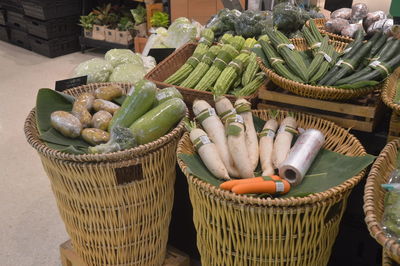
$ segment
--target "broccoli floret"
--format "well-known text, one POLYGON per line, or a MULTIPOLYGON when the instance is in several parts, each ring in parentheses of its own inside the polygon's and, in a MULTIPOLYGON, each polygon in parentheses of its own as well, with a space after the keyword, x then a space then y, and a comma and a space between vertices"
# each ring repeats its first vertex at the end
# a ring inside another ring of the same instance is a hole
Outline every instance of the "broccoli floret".
POLYGON ((89 152, 92 153, 106 153, 119 151, 135 147, 137 144, 135 139, 133 135, 129 129, 123 127, 117 126, 112 129, 110 139, 107 143, 98 145, 93 147, 89 147, 89 152))

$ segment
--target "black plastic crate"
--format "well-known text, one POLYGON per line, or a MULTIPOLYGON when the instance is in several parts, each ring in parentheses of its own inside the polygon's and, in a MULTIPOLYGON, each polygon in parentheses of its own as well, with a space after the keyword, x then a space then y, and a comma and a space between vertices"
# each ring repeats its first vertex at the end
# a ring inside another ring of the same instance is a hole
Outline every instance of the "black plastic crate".
POLYGON ((6 10, 4 9, 0 9, 0 25, 6 25, 6 10))
POLYGON ((51 58, 75 52, 80 50, 79 42, 78 40, 78 36, 74 35, 74 36, 61 37, 56 39, 49 40, 45 40, 35 36, 29 35, 29 40, 32 50, 37 53, 51 58))
POLYGON ((9 11, 17 12, 23 14, 24 12, 22 5, 21 0, 0 0, 0 4, 2 7, 3 8, 9 11))
POLYGON ((72 15, 76 15, 80 14, 81 10, 81 0, 23 0, 22 4, 24 11, 27 16, 42 20, 46 20, 68 16, 72 15))
POLYGON ((9 31, 5 26, 1 26, 0 24, 0 40, 3 41, 9 42, 9 31))
POLYGON ((10 31, 10 42, 16 45, 24 48, 30 50, 31 47, 30 46, 28 35, 26 32, 11 28, 10 31))
POLYGON ((16 12, 8 11, 7 14, 7 21, 6 25, 12 28, 27 32, 27 23, 25 19, 24 15, 16 12))
POLYGON ((28 17, 26 17, 27 28, 29 34, 34 35, 40 37, 44 39, 51 39, 75 34, 79 34, 81 28, 78 26, 79 20, 79 16, 70 16, 67 17, 45 21, 40 20, 28 17))

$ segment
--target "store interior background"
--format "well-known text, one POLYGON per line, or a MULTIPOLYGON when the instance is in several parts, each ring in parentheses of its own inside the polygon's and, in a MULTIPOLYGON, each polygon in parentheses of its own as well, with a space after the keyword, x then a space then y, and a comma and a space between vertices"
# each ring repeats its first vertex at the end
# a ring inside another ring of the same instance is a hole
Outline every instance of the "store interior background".
MULTIPOLYGON (((35 104, 36 93, 39 88, 47 87, 54 88, 55 81, 71 77, 72 69, 81 62, 94 57, 102 57, 104 52, 96 50, 89 51, 84 54, 79 52, 51 59, 7 43, 0 41, 0 98, 2 102, 0 106, 0 167, 1 171, 0 194, 0 266, 51 265, 60 265, 58 246, 68 239, 63 223, 59 215, 49 181, 44 171, 36 151, 27 144, 23 130, 24 120, 35 104)), ((375 241, 370 237, 363 221, 362 198, 364 182, 357 186, 350 199, 332 255, 331 265, 380 265, 379 248, 375 241)), ((177 245, 186 246, 188 255, 195 245, 192 238, 194 233, 191 228, 190 205, 187 195, 178 194, 185 190, 186 182, 181 175, 177 182, 176 196, 188 201, 181 202, 174 211, 174 216, 171 227, 171 241, 177 245), (183 242, 183 238, 192 243, 183 242)), ((353 3, 363 2, 369 5, 371 11, 378 10, 389 11, 390 0, 358 0, 353 3)), ((109 1, 87 1, 90 7, 109 1)), ((320 6, 325 1, 317 1, 320 6)), ((196 252, 192 252, 191 256, 196 256, 196 252)))

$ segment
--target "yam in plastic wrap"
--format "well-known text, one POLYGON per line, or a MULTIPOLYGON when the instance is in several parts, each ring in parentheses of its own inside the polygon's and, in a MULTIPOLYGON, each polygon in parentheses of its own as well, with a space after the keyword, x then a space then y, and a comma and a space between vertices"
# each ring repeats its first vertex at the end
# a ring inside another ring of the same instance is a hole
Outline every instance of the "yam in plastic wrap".
POLYGON ((341 35, 351 37, 349 38, 354 38, 355 33, 360 29, 363 29, 362 25, 357 23, 358 24, 351 24, 342 29, 341 34, 341 35))
POLYGON ((368 6, 365 4, 363 3, 353 4, 352 9, 351 22, 354 23, 358 22, 366 17, 369 12, 368 6))
POLYGON ((383 11, 374 11, 376 12, 371 12, 367 14, 367 15, 363 20, 363 26, 365 30, 369 30, 367 29, 375 22, 381 20, 388 18, 387 17, 386 13, 383 11))
POLYGON ((341 18, 343 19, 350 20, 352 15, 352 9, 350 8, 340 8, 331 13, 331 19, 341 18))
POLYGON ((367 33, 368 35, 372 35, 377 32, 379 31, 383 31, 384 33, 388 33, 391 29, 393 25, 393 19, 384 19, 375 22, 368 28, 367 33))
POLYGON ((325 26, 327 31, 333 33, 340 34, 342 30, 346 27, 350 25, 349 21, 345 19, 337 18, 335 19, 331 19, 326 22, 325 26))

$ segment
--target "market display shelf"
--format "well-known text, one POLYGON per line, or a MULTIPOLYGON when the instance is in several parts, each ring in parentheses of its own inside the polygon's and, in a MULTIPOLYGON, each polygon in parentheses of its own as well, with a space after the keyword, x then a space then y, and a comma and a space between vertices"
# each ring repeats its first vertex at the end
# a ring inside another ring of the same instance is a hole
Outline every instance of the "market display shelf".
POLYGON ((344 102, 339 102, 307 98, 293 94, 280 88, 271 82, 266 85, 266 89, 261 89, 259 92, 259 98, 263 101, 257 105, 259 109, 276 108, 284 109, 294 111, 304 112, 327 119, 334 122, 343 127, 366 132, 373 132, 383 114, 384 106, 377 93, 372 93, 368 96, 362 97, 344 102))
POLYGON ((90 39, 92 38, 86 38, 82 36, 79 37, 79 38, 82 54, 85 50, 89 48, 94 48, 105 49, 109 50, 114 48, 119 49, 133 49, 134 47, 133 43, 126 45, 121 44, 117 43, 113 43, 100 40, 90 39))
POLYGON ((50 0, 23 0, 22 4, 25 15, 38 19, 42 20, 46 20, 63 17, 67 16, 72 15, 80 14, 82 1, 80 0, 54 0, 56 1, 50 0))

